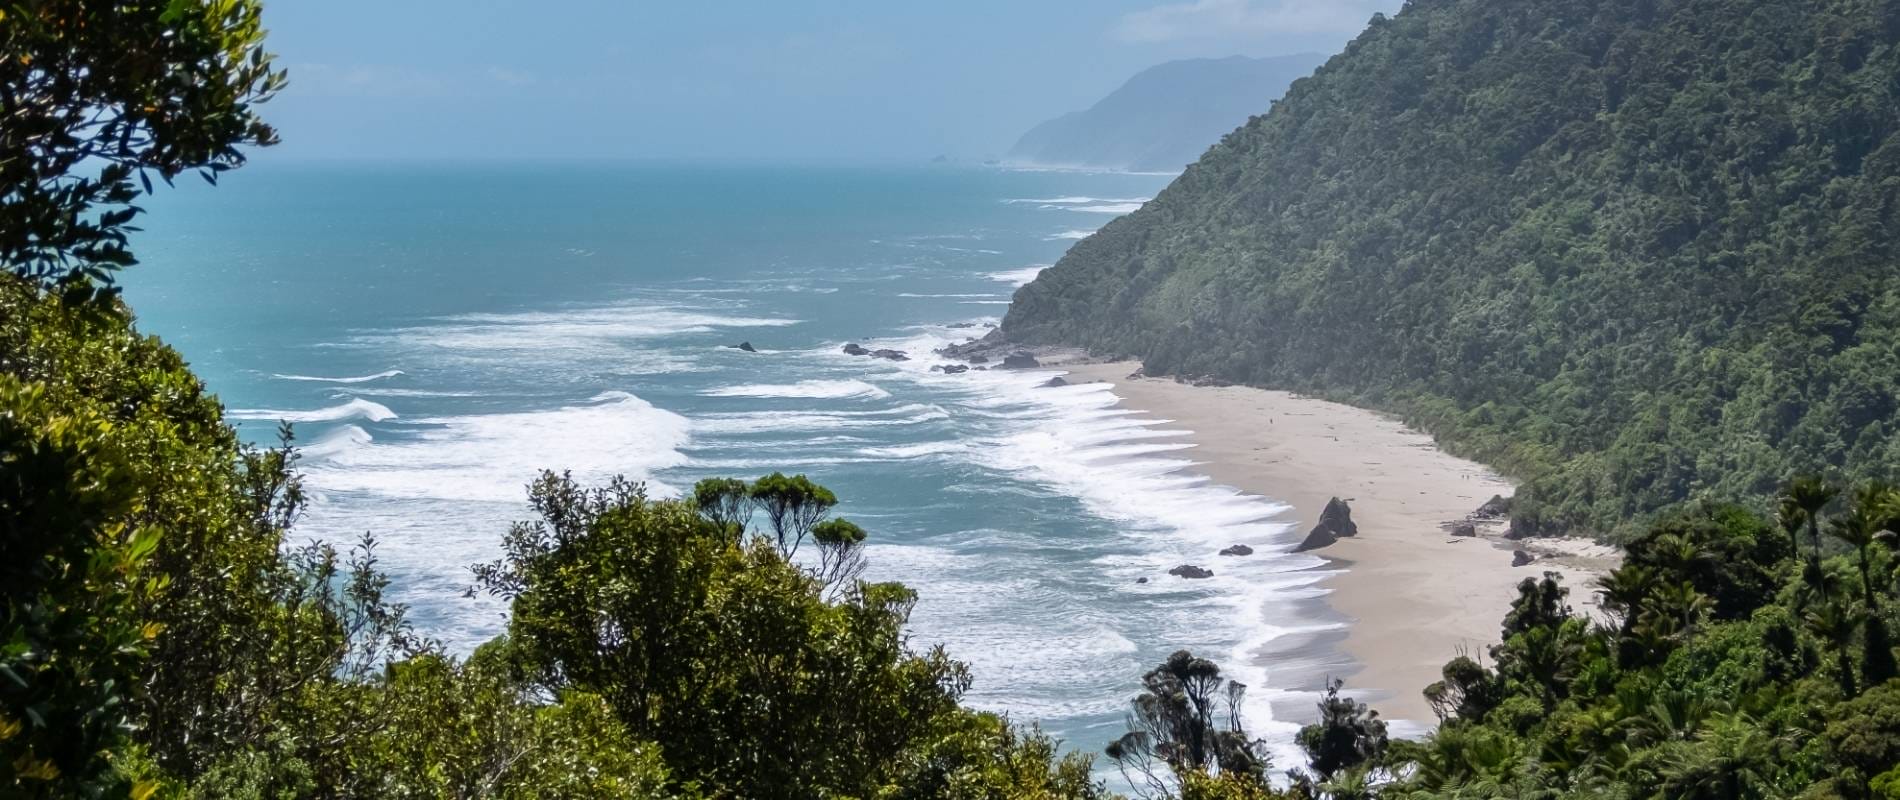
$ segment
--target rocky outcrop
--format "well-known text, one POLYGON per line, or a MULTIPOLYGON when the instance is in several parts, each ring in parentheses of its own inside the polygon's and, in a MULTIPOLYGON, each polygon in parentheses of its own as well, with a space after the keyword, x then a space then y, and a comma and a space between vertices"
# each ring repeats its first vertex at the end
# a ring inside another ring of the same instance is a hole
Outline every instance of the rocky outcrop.
POLYGON ((1536 561, 1536 557, 1524 550, 1513 550, 1512 567, 1520 567, 1528 565, 1536 561))
POLYGON ((931 366, 931 372, 939 372, 948 375, 963 374, 970 370, 969 366, 961 364, 942 364, 931 366))
POLYGON ((1214 573, 1210 570, 1199 566, 1183 564, 1170 570, 1168 574, 1187 579, 1205 579, 1213 577, 1214 573))
POLYGON ((1495 495, 1471 514, 1471 520, 1485 521, 1503 519, 1509 515, 1511 506, 1511 500, 1500 495, 1495 495))
POLYGON ((753 345, 749 341, 745 341, 731 347, 735 349, 750 353, 756 353, 757 351, 753 345))
POLYGON ((1254 549, 1244 544, 1235 544, 1219 551, 1219 555, 1224 556, 1248 556, 1254 554, 1254 549))
POLYGON ((1457 537, 1476 537, 1477 533, 1476 526, 1470 522, 1462 522, 1453 524, 1449 531, 1452 536, 1457 537))
POLYGON ((1357 530, 1356 523, 1352 522, 1349 505, 1338 497, 1332 497, 1322 512, 1319 521, 1311 531, 1305 540, 1296 548, 1294 552, 1304 552, 1329 546, 1341 538, 1356 536, 1357 530))
POLYGON ((1039 385, 1040 388, 1054 388, 1067 386, 1069 383, 1062 376, 1053 377, 1039 385))
POLYGON ((848 343, 843 346, 842 352, 847 355, 858 356, 868 356, 872 352, 855 343, 848 343))
POLYGON ((1023 351, 1018 351, 1004 357, 1000 367, 1007 369, 1033 369, 1041 366, 1040 362, 1030 353, 1023 351))
POLYGON ((909 357, 905 352, 891 349, 880 349, 871 352, 869 355, 873 357, 893 361, 909 361, 909 357))

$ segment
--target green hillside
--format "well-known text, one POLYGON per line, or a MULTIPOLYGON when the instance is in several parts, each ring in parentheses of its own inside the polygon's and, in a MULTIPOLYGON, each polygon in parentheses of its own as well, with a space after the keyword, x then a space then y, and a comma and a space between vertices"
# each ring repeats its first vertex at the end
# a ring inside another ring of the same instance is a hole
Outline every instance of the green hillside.
POLYGON ((1457 449, 1526 479, 1518 521, 1529 529, 1629 530, 1656 509, 1686 498, 1762 498, 1794 472, 1891 478, 1900 458, 1895 416, 1900 347, 1895 238, 1900 229, 1900 1, 1870 0, 1417 0, 1371 28, 1268 112, 1228 136, 1151 203, 1086 240, 1019 294, 1003 326, 1013 341, 1077 344, 1145 359, 1150 373, 1202 376, 1304 391, 1398 412, 1457 449))

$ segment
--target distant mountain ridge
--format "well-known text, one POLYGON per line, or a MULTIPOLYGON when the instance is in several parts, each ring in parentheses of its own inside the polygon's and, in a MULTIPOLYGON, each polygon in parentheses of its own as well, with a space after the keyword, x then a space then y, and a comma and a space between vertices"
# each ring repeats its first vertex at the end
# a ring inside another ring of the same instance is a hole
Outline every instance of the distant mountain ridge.
POLYGON ((1089 109, 1065 114, 1035 126, 1019 140, 1005 158, 1010 163, 1139 171, 1179 171, 1252 116, 1265 113, 1295 80, 1308 75, 1325 61, 1325 56, 1311 53, 1264 58, 1233 57, 1171 61, 1143 70, 1089 109))

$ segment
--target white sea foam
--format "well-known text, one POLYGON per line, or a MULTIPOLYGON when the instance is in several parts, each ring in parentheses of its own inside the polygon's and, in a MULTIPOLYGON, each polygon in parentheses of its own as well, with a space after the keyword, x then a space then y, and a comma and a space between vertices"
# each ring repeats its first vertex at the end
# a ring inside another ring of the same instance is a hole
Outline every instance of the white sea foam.
POLYGON ((694 416, 691 427, 697 432, 713 434, 751 434, 780 431, 828 431, 915 425, 950 418, 948 412, 937 405, 910 404, 889 409, 870 411, 842 412, 792 411, 711 413, 694 416))
POLYGON ((966 300, 964 301, 959 301, 959 304, 966 305, 1008 305, 1013 301, 1007 300, 966 300))
POLYGON ((751 384, 710 389, 701 392, 703 396, 718 397, 842 399, 848 398, 877 399, 889 397, 890 393, 870 383, 858 380, 808 380, 792 384, 751 384))
POLYGON ((897 294, 898 297, 911 298, 995 298, 1000 296, 993 293, 954 293, 932 294, 906 292, 897 294))
POLYGON ((1042 271, 1050 266, 1046 264, 1037 264, 1018 269, 996 272, 986 275, 990 280, 1009 284, 1019 287, 1027 284, 1034 280, 1042 271))
POLYGON ((685 418, 625 392, 610 391, 578 404, 547 410, 415 420, 404 426, 404 434, 334 451, 306 469, 312 487, 324 493, 358 493, 391 498, 518 503, 525 498, 524 486, 542 469, 568 469, 584 482, 597 482, 618 473, 642 481, 656 470, 683 464, 689 426, 685 418))
POLYGON ((309 459, 320 459, 334 456, 344 451, 372 443, 373 437, 365 429, 355 425, 343 425, 320 436, 308 443, 297 448, 302 457, 309 459))
MULTIPOLYGON (((955 417, 976 417, 985 435, 949 442, 859 448, 855 455, 890 458, 955 458, 1005 473, 1079 502, 1088 514, 1111 523, 1121 542, 1079 544, 1100 551, 1095 568, 1121 593, 1157 597, 1134 621, 1106 618, 1097 623, 1024 614, 1039 605, 1035 593, 1055 591, 1033 576, 1001 587, 992 562, 1002 543, 984 544, 992 554, 969 564, 931 555, 928 563, 903 563, 898 578, 924 581, 932 596, 948 593, 959 598, 959 607, 920 606, 921 620, 935 630, 985 629, 955 644, 978 672, 1005 689, 972 692, 978 706, 1017 708, 1030 715, 1108 714, 1120 707, 1129 677, 1152 665, 1098 646, 1134 637, 1147 648, 1209 650, 1232 676, 1254 688, 1246 705, 1252 725, 1281 748, 1289 748, 1294 725, 1273 720, 1268 700, 1292 696, 1268 679, 1257 654, 1272 639, 1307 630, 1284 619, 1288 600, 1312 595, 1319 559, 1289 552, 1295 543, 1284 504, 1216 484, 1193 469, 1192 444, 1163 420, 1124 407, 1108 383, 1043 388, 1053 370, 972 372, 950 377, 928 372, 928 362, 887 364, 891 374, 957 394, 955 417), (1189 582, 1165 576, 1166 570, 1183 563, 1206 565, 1217 572, 1213 579, 1189 582), (1213 553, 1236 542, 1255 547, 1255 557, 1218 560, 1213 553), (1053 673, 1076 679, 1077 685, 1055 685, 1038 676, 1053 673), (1009 599, 1000 606, 965 598, 971 594, 1009 599), (1088 653, 1067 664, 1070 652, 1088 653)), ((908 339, 866 344, 923 353, 961 339, 963 330, 934 328, 908 339)), ((1075 608, 1073 596, 1047 598, 1051 607, 1075 608)), ((929 554, 899 553, 907 561, 929 554)))
POLYGON ((1140 202, 1127 202, 1123 203, 1112 203, 1071 207, 1070 210, 1092 213, 1113 214, 1126 214, 1137 210, 1144 204, 1140 202))
POLYGON ((328 377, 285 374, 274 374, 273 377, 284 380, 296 381, 323 382, 345 384, 356 384, 403 375, 406 374, 401 370, 392 369, 369 375, 350 377, 328 377))
POLYGON ((1087 238, 1094 233, 1094 231, 1084 230, 1068 230, 1046 237, 1049 240, 1079 240, 1087 238))
POLYGON ((526 312, 506 314, 473 314, 450 317, 439 324, 398 330, 392 334, 411 342, 444 348, 513 351, 541 348, 553 344, 646 338, 689 333, 705 333, 724 328, 780 327, 798 324, 801 320, 772 317, 752 317, 713 313, 702 310, 657 306, 625 306, 554 312, 526 312))
POLYGON ((1049 206, 1069 206, 1099 204, 1142 204, 1153 198, 1143 197, 1121 198, 1101 198, 1086 196, 1066 196, 1053 198, 1023 198, 1006 200, 1005 203, 1014 204, 1035 204, 1049 206))
POLYGON ((225 412, 228 418, 247 420, 266 420, 296 423, 321 423, 360 419, 376 422, 397 418, 396 414, 387 407, 375 402, 354 397, 346 402, 322 409, 308 410, 236 409, 225 412))

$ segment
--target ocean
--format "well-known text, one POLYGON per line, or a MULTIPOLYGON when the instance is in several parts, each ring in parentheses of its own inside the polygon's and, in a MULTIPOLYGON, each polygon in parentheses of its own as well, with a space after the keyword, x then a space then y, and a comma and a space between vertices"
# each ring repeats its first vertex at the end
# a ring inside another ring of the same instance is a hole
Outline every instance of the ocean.
POLYGON ((975 672, 968 703, 1038 724, 1073 747, 1094 753, 1124 730, 1124 710, 1145 671, 1180 647, 1214 659, 1249 686, 1250 727, 1286 748, 1293 726, 1272 719, 1268 701, 1315 688, 1281 686, 1248 655, 1275 637, 1313 627, 1296 610, 1317 594, 1312 558, 1285 553, 1294 541, 1284 505, 1210 484, 1193 473, 1189 446, 1154 417, 1121 408, 1107 384, 1041 387, 1056 371, 933 373, 932 349, 980 335, 1000 319, 1013 292, 1082 236, 1154 196, 1167 176, 937 167, 790 165, 275 163, 268 156, 210 187, 160 190, 133 244, 143 261, 122 279, 142 327, 184 352, 247 440, 270 442, 281 419, 295 424, 312 503, 294 538, 348 542, 374 532, 395 593, 425 633, 464 653, 505 628, 504 606, 468 596, 471 564, 493 559, 509 523, 528 517, 524 487, 541 469, 568 470, 587 482, 625 474, 668 496, 704 477, 804 472, 841 496, 839 512, 870 531, 867 579, 904 581, 922 594, 911 623, 914 646, 942 643, 975 672), (907 351, 906 363, 844 355, 844 343, 907 351), (1215 566, 1215 578, 1190 582, 1165 573, 1183 562, 1215 566), (1252 558, 1215 558, 1215 550, 1239 542, 1260 549, 1252 558))

